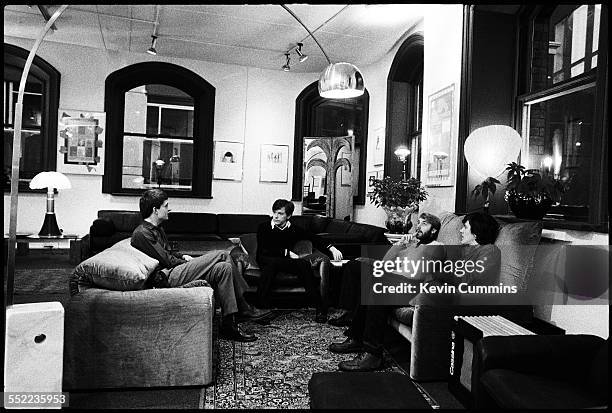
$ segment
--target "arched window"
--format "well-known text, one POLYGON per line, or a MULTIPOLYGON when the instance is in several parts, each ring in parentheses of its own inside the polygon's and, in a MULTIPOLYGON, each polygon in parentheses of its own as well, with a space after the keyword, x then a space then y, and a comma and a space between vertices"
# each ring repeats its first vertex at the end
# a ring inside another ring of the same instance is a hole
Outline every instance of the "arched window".
POLYGON ((301 202, 303 195, 303 187, 304 137, 341 136, 349 135, 351 130, 355 140, 355 146, 358 159, 357 172, 357 191, 354 197, 354 204, 365 205, 365 187, 367 139, 369 106, 369 94, 366 89, 363 95, 357 98, 347 99, 328 99, 320 97, 318 90, 318 82, 314 82, 303 90, 296 99, 296 109, 294 143, 294 163, 292 193, 292 200, 301 202))
POLYGON ((388 75, 387 111, 384 176, 401 177, 403 167, 394 154, 398 146, 403 145, 408 147, 411 152, 408 158, 406 167, 407 177, 414 177, 420 180, 421 158, 421 147, 423 96, 423 59, 424 37, 419 34, 413 34, 405 40, 396 54, 388 75))
MULTIPOLYGON (((39 57, 35 56, 32 63, 26 84, 23 105, 21 152, 19 182, 19 191, 29 191, 29 182, 38 172, 56 170, 57 131, 59 96, 60 74, 53 66, 39 57)), ((20 80, 29 52, 19 47, 4 43, 4 185, 4 192, 10 192, 10 183, 12 164, 12 155, 14 128, 15 105, 17 101, 20 80)))
POLYGON ((103 193, 130 195, 141 195, 143 190, 160 187, 173 197, 211 198, 214 109, 215 88, 195 73, 176 65, 160 62, 132 64, 107 76, 105 87, 105 108, 107 119, 106 173, 103 180, 103 193))

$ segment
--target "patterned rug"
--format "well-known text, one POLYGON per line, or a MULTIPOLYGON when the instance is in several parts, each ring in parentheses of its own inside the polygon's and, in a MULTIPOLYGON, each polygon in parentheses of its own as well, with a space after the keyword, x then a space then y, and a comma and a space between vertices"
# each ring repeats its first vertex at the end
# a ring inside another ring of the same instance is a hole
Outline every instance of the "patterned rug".
MULTIPOLYGON (((344 341, 343 328, 314 322, 314 310, 303 309, 299 310, 278 310, 276 318, 268 325, 260 325, 253 323, 242 324, 244 329, 254 333, 260 338, 253 343, 240 343, 219 339, 215 340, 214 354, 215 362, 215 382, 206 388, 203 406, 206 409, 253 409, 260 408, 309 409, 308 382, 314 372, 338 371, 338 362, 354 357, 354 354, 336 354, 328 351, 327 347, 332 341, 344 341)), ((385 372, 406 373, 385 354, 385 372)), ((433 407, 435 403, 426 393, 422 395, 433 407)), ((418 389, 423 393, 422 389, 417 385, 418 389)))

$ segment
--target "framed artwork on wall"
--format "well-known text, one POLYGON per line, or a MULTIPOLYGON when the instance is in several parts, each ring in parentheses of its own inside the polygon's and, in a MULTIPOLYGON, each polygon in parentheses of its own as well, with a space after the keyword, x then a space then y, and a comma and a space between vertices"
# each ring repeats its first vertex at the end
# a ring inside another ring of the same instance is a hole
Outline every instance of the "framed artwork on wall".
POLYGON ((369 195, 372 193, 373 187, 372 185, 374 180, 377 179, 377 171, 368 171, 367 174, 367 195, 369 195))
POLYGON ((106 116, 104 112, 93 112, 64 109, 60 109, 59 114, 57 147, 57 171, 70 174, 104 175, 104 154, 105 126, 106 116))
POLYGON ((425 177, 425 186, 453 186, 453 178, 452 173, 454 166, 452 143, 455 131, 456 112, 453 106, 454 102, 454 84, 451 85, 431 95, 428 100, 428 137, 426 143, 427 148, 425 161, 427 166, 425 177))
POLYGON ((277 182, 286 183, 288 180, 288 166, 289 146, 287 145, 262 144, 260 150, 260 182, 277 182))
POLYGON ((375 138, 374 161, 374 166, 379 166, 383 165, 384 160, 385 142, 385 127, 381 127, 374 130, 375 138))
POLYGON ((241 181, 243 173, 243 142, 214 141, 214 162, 213 179, 226 180, 241 181))

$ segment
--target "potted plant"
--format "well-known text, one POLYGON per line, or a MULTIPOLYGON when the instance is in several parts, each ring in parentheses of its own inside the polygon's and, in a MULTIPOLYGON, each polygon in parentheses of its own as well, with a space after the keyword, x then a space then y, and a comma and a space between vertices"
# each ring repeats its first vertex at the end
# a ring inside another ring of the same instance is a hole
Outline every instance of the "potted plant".
POLYGON ((507 189, 504 197, 513 213, 519 218, 530 219, 542 219, 552 205, 556 203, 560 202, 562 194, 566 191, 568 183, 552 177, 548 174, 542 175, 538 169, 526 169, 521 165, 513 162, 508 164, 506 169, 507 173, 507 189))
POLYGON ((387 214, 386 226, 390 233, 400 234, 405 233, 410 229, 411 225, 409 218, 411 213, 417 210, 419 203, 427 199, 427 193, 419 180, 415 178, 410 178, 406 180, 388 177, 381 179, 374 179, 371 185, 372 189, 370 195, 370 200, 378 207, 382 207, 387 214))

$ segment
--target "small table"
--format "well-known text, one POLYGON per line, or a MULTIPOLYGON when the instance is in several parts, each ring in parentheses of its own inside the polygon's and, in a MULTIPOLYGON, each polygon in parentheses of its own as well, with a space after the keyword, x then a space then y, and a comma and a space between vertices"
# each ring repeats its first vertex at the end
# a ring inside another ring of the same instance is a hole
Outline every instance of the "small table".
MULTIPOLYGON (((30 244, 42 244, 42 247, 50 250, 55 248, 58 249, 69 249, 69 255, 70 263, 77 264, 80 256, 81 237, 75 234, 63 234, 60 236, 44 236, 33 234, 18 233, 16 237, 17 255, 22 256, 28 255, 30 244)), ((8 250, 8 242, 9 234, 4 234, 5 250, 5 255, 8 250)))
POLYGON ((490 315, 488 316, 454 316, 455 324, 452 332, 450 377, 449 382, 449 390, 467 407, 471 407, 473 401, 472 394, 473 361, 477 342, 485 336, 535 335, 535 333, 499 315, 490 315))

